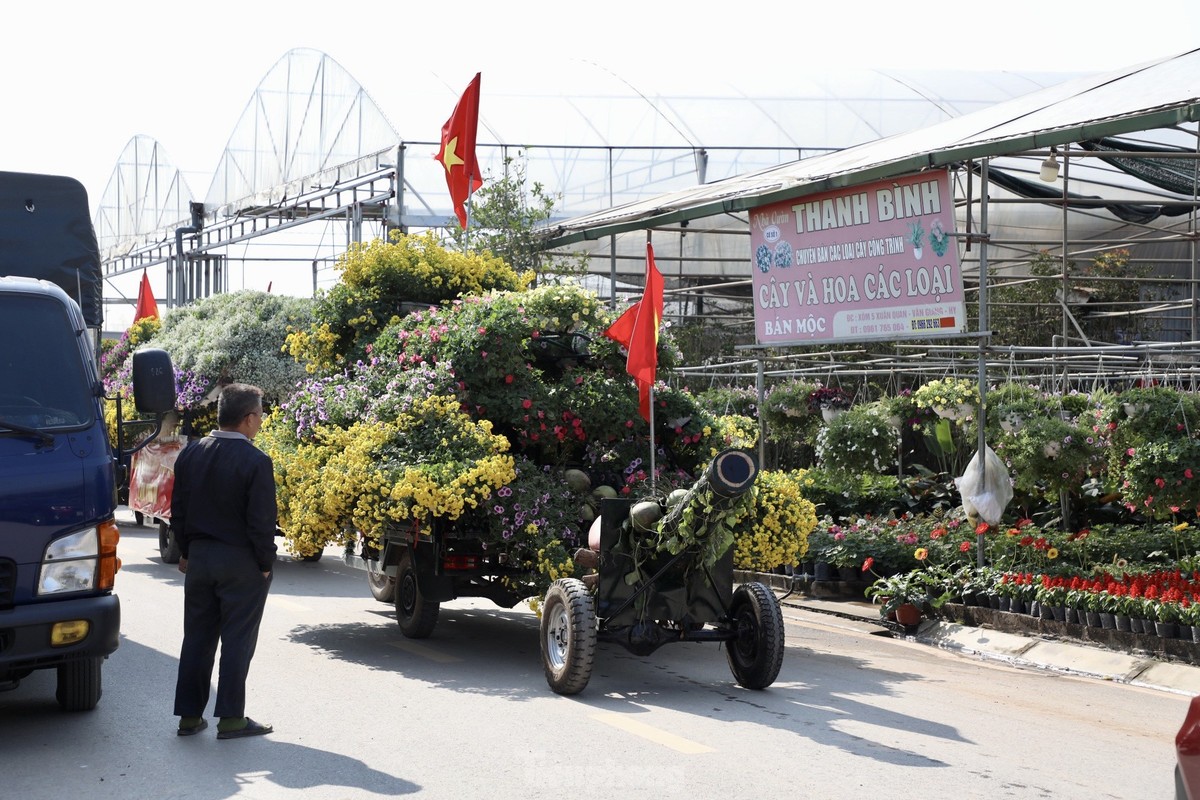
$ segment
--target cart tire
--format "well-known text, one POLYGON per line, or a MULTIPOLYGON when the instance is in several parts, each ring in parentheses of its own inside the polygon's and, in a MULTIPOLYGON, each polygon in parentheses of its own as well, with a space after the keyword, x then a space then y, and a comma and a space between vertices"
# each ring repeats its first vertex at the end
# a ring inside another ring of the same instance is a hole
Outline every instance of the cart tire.
POLYGON ((135 511, 134 514, 135 525, 141 527, 144 523, 144 514, 139 511, 135 511))
POLYGON ((593 596, 582 581, 572 578, 556 580, 549 589, 544 600, 540 625, 541 652, 544 671, 550 688, 558 694, 571 695, 581 692, 588 684, 593 666, 597 636, 597 623, 593 596))
POLYGON ((430 636, 437 622, 440 607, 438 602, 428 600, 421 595, 411 550, 405 549, 399 559, 394 589, 394 597, 397 619, 402 633, 408 638, 422 639, 430 636))
POLYGON ((380 566, 378 560, 364 559, 367 566, 367 580, 371 594, 377 601, 390 604, 395 602, 396 590, 396 579, 387 575, 380 566))
POLYGON ((738 684, 746 688, 756 690, 765 688, 773 683, 781 668, 784 651, 784 628, 780 604, 771 590, 759 581, 739 586, 735 591, 731 602, 730 625, 736 636, 727 643, 727 657, 732 672, 738 684))
POLYGON ((164 563, 170 564, 174 564, 178 563, 181 557, 181 552, 173 532, 170 528, 169 523, 161 520, 158 522, 159 534, 159 547, 160 555, 164 563))
POLYGON ((99 701, 102 693, 102 671, 103 657, 92 657, 64 663, 56 668, 57 680, 56 699, 63 710, 72 712, 93 710, 99 701))

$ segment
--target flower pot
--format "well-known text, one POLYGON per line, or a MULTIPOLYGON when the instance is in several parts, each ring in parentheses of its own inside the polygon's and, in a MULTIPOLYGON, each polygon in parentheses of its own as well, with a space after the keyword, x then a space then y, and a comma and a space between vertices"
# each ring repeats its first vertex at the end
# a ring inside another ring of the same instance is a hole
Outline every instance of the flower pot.
POLYGON ((1194 643, 1200 643, 1200 626, 1195 626, 1191 626, 1191 641, 1194 643))
POLYGON ((1115 614, 1114 619, 1116 630, 1123 632, 1131 632, 1131 620, 1129 616, 1124 614, 1115 614))
POLYGON ((855 583, 863 581, 863 573, 860 567, 837 567, 838 577, 842 582, 853 582, 855 583))
POLYGON ((1178 627, 1177 623, 1156 621, 1154 624, 1154 629, 1159 638, 1177 638, 1178 634, 1178 627))
POLYGON ((1005 596, 998 596, 998 609, 1003 612, 1010 612, 1012 601, 1011 597, 1005 596))
POLYGON ((910 603, 906 603, 899 606, 896 610, 896 621, 900 624, 906 627, 912 627, 918 625, 922 616, 921 610, 915 605, 910 603))
POLYGON ((1114 614, 1107 612, 1099 612, 1101 627, 1107 629, 1115 629, 1115 619, 1114 614))
POLYGON ((1052 610, 1053 619, 1058 622, 1066 622, 1066 608, 1062 606, 1054 606, 1052 610))
MULTIPOLYGON (((1039 614, 1042 619, 1053 619, 1054 617, 1055 608, 1042 601, 1039 606, 1039 614)), ((1059 611, 1061 612, 1061 607, 1059 607, 1059 611)))
POLYGON ((1080 624, 1079 614, 1078 610, 1073 607, 1064 607, 1064 621, 1071 624, 1080 624))
POLYGON ((1100 613, 1095 611, 1085 611, 1086 617, 1086 625, 1089 627, 1101 628, 1100 613))
POLYGON ((829 408, 822 408, 821 411, 824 422, 831 423, 845 411, 843 409, 829 408))
POLYGON ((1030 616, 1039 617, 1041 605, 1040 601, 1036 600, 1032 600, 1027 605, 1027 611, 1030 616))
POLYGON ((1010 603, 1010 611, 1013 613, 1020 614, 1025 612, 1025 601, 1019 598, 1011 598, 1010 603))
POLYGON ((817 561, 814 566, 814 581, 829 581, 834 579, 834 568, 826 562, 817 561))
POLYGON ((987 594, 988 603, 989 607, 994 610, 1000 609, 1000 603, 1002 599, 999 595, 995 594, 987 594))

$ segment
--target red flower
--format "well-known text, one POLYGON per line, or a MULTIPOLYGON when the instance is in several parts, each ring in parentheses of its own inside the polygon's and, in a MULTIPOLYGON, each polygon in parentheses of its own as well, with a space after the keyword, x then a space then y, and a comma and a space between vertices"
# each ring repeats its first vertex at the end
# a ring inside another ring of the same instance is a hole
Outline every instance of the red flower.
POLYGON ((967 541, 960 542, 959 548, 960 552, 964 553, 968 552, 971 548, 971 543, 967 541))
POLYGON ((505 377, 505 382, 506 384, 510 384, 514 381, 514 376, 508 373, 505 377))
POLYGON ((862 564, 861 570, 865 572, 870 570, 874 563, 874 557, 867 557, 862 564))
POLYGON ((988 531, 990 527, 988 523, 984 522, 980 522, 975 529, 975 533, 978 535, 984 534, 988 531))
POLYGON ((532 400, 527 398, 522 401, 522 408, 526 409, 530 409, 532 406, 532 400))

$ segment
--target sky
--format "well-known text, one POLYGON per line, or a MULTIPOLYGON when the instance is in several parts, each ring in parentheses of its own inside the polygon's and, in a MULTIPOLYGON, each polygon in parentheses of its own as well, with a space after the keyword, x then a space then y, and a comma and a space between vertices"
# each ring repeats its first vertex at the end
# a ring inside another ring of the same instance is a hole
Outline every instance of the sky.
POLYGON ((120 153, 135 134, 157 138, 197 194, 203 194, 228 138, 258 83, 287 51, 300 46, 324 51, 358 79, 395 123, 407 80, 442 82, 451 104, 475 72, 521 60, 550 71, 559 59, 584 58, 608 68, 636 86, 693 85, 702 90, 718 78, 742 87, 785 87, 793 71, 857 68, 1097 71, 1118 68, 1200 47, 1200 4, 1193 0, 1155 0, 1153 18, 1139 19, 1131 6, 1106 0, 1083 7, 1012 0, 1001 2, 928 1, 916 4, 862 0, 803 4, 790 0, 730 3, 695 0, 685 3, 608 0, 603 4, 520 0, 492 2, 342 4, 293 0, 287 3, 112 0, 106 3, 67 1, 58 3, 21 3, 6 8, 0 59, 0 105, 8 117, 0 129, 0 170, 65 174, 81 179, 94 205, 102 194, 120 153))
MULTIPOLYGON (((1014 0, 999 2, 928 0, 918 4, 863 0, 820 3, 773 0, 745 3, 608 0, 603 3, 570 3, 529 0, 348 4, 297 0, 275 3, 220 0, 183 4, 165 0, 112 0, 106 3, 67 1, 6 5, 0 50, 1 170, 69 175, 82 181, 95 208, 127 143, 137 134, 157 139, 196 195, 202 198, 227 141, 259 82, 290 49, 311 48, 325 52, 358 80, 406 139, 420 137, 394 124, 404 108, 406 90, 444 91, 447 114, 474 73, 522 65, 551 79, 565 61, 582 59, 604 67, 638 90, 711 92, 717 84, 735 86, 746 93, 783 91, 797 72, 848 69, 936 69, 1091 72, 1125 67, 1200 47, 1200 4, 1193 0, 1155 0, 1153 16, 1138 17, 1137 6, 1101 0, 1085 7, 1014 0)), ((431 124, 426 138, 435 141, 440 131, 431 124)))

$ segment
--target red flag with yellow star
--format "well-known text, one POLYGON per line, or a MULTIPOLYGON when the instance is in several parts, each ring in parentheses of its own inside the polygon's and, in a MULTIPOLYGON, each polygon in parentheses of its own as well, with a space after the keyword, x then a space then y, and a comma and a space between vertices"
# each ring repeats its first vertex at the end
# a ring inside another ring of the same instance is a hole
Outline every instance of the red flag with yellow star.
POLYGON ((456 215, 465 230, 468 223, 465 205, 471 193, 483 186, 475 154, 476 138, 478 123, 481 73, 477 73, 465 91, 450 117, 442 128, 440 150, 434 157, 445 167, 448 188, 456 215))

